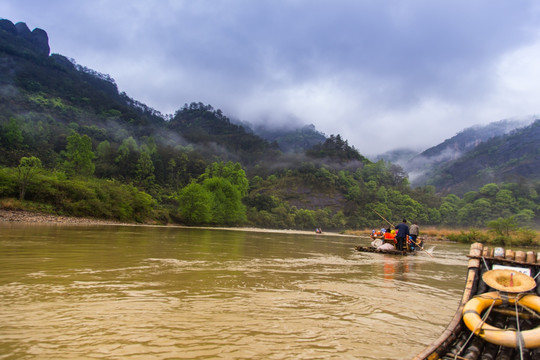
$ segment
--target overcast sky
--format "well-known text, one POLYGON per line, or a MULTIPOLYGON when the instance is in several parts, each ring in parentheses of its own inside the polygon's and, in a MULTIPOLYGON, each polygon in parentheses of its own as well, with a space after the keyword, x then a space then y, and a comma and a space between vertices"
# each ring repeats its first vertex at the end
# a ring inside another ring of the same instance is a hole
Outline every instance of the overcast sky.
POLYGON ((327 135, 340 134, 366 156, 406 146, 424 149, 442 142, 466 127, 506 119, 540 114, 540 0, 327 0, 46 0, 1 0, 0 17, 27 24, 30 29, 43 28, 48 34, 51 51, 75 59, 77 63, 113 77, 119 88, 133 98, 166 114, 174 113, 186 103, 203 102, 223 111, 227 117, 255 124, 265 122, 278 125, 311 124, 327 135))

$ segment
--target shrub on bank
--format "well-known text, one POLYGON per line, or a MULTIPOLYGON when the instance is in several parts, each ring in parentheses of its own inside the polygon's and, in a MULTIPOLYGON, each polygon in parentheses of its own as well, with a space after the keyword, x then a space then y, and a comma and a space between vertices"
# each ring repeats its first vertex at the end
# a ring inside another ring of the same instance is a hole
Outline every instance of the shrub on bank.
POLYGON ((507 234, 494 233, 494 232, 487 230, 470 229, 469 231, 459 231, 459 233, 447 233, 446 237, 450 240, 453 241, 470 244, 476 242, 490 244, 496 246, 534 246, 539 244, 540 235, 537 231, 527 228, 518 228, 507 234))
MULTIPOLYGON (((27 186, 26 199, 25 204, 50 204, 53 212, 61 214, 74 216, 113 219, 128 222, 134 221, 142 222, 153 214, 156 203, 152 197, 129 184, 124 184, 114 181, 94 178, 88 179, 67 179, 60 173, 52 171, 42 170, 40 174, 36 175, 27 186)), ((4 168, 0 170, 0 198, 14 198, 18 192, 16 178, 16 169, 4 168)), ((19 205, 24 204, 20 201, 19 205)))
POLYGON ((488 235, 476 229, 471 229, 467 232, 462 230, 458 233, 448 233, 447 236, 449 240, 468 244, 476 242, 487 243, 489 239, 488 235))

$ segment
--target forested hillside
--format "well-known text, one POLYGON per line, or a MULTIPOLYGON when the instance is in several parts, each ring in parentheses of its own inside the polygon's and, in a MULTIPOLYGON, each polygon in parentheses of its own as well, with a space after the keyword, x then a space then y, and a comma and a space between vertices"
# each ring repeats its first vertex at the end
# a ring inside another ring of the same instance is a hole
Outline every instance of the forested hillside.
POLYGON ((510 133, 492 138, 479 144, 473 149, 455 160, 432 169, 432 177, 427 181, 443 191, 463 194, 468 191, 476 189, 488 182, 498 183, 507 182, 525 183, 534 179, 540 179, 540 125, 540 119, 529 126, 517 129, 510 133))
POLYGON ((377 227, 385 225, 377 213, 392 221, 405 217, 425 225, 483 226, 486 221, 501 217, 516 219, 520 225, 534 225, 540 213, 539 182, 534 180, 510 183, 514 178, 500 178, 504 183, 477 183, 476 192, 460 197, 453 195, 439 196, 435 186, 411 187, 406 172, 399 166, 382 160, 373 162, 364 157, 339 134, 326 137, 312 127, 293 129, 288 133, 267 131, 265 138, 229 119, 222 111, 207 104, 192 102, 182 106, 172 115, 164 115, 120 92, 112 77, 87 68, 59 54, 50 55, 46 32, 39 29, 32 31, 23 23, 14 24, 7 20, 0 20, 0 153, 0 190, 1 206, 39 210, 62 214, 144 222, 196 225, 246 225, 277 228, 334 229, 377 227))
MULTIPOLYGON (((466 158, 470 159, 475 157, 472 153, 481 145, 489 141, 494 138, 508 134, 512 131, 530 125, 533 119, 523 119, 521 120, 504 120, 495 122, 482 126, 479 125, 468 128, 439 144, 411 157, 405 161, 399 162, 411 176, 411 182, 413 186, 420 186, 428 184, 432 184, 436 186, 439 192, 456 192, 463 193, 463 190, 473 190, 488 182, 508 180, 502 177, 496 178, 483 178, 482 173, 476 174, 480 178, 476 180, 471 179, 470 185, 463 186, 463 176, 454 183, 452 179, 444 184, 438 183, 441 176, 440 171, 453 162, 466 162, 466 158)), ((472 176, 475 174, 468 170, 468 176, 472 176)), ((519 161, 519 156, 514 160, 519 161)))
POLYGON ((263 138, 271 142, 275 142, 283 152, 301 153, 312 148, 314 146, 323 143, 326 139, 325 135, 317 131, 314 125, 310 125, 304 126, 298 129, 284 128, 272 128, 262 125, 254 126, 254 132, 263 138))

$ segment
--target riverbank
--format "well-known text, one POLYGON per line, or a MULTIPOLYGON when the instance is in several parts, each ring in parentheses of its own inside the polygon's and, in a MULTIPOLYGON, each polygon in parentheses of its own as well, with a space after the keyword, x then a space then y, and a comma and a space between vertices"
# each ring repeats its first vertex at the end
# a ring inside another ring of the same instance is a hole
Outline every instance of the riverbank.
MULTIPOLYGON (((287 229, 267 229, 247 227, 189 227, 181 225, 173 225, 175 224, 163 225, 140 224, 134 223, 125 223, 108 220, 62 216, 58 215, 21 210, 16 210, 0 209, 0 222, 12 222, 31 223, 54 224, 79 225, 111 225, 134 226, 146 226, 169 227, 223 230, 272 233, 283 233, 292 234, 315 235, 341 236, 352 237, 359 237, 358 235, 350 234, 342 234, 331 232, 325 232, 322 234, 317 234, 313 231, 307 231, 287 229)), ((367 235, 363 237, 369 237, 367 235)))
POLYGON ((44 213, 34 212, 23 210, 14 210, 0 209, 0 221, 13 222, 39 223, 54 224, 75 224, 98 225, 134 225, 107 220, 87 218, 70 217, 44 213))

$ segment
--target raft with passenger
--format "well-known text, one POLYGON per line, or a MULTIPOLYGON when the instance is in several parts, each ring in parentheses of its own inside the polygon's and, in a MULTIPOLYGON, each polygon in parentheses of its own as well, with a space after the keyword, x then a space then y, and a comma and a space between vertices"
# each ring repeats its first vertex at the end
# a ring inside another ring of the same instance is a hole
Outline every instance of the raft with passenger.
POLYGON ((371 247, 357 246, 355 249, 360 252, 377 253, 387 254, 392 255, 397 255, 401 256, 414 255, 416 254, 416 251, 403 251, 395 249, 383 249, 371 247))
POLYGON ((407 242, 403 250, 398 250, 396 247, 397 242, 396 239, 396 231, 389 231, 383 233, 383 238, 374 237, 372 236, 373 241, 371 243, 369 247, 362 246, 358 246, 354 249, 361 252, 380 253, 386 254, 406 256, 407 255, 415 255, 418 250, 424 250, 419 244, 414 242, 410 236, 408 237, 407 242))
POLYGON ((514 251, 498 247, 491 248, 475 242, 470 249, 466 284, 458 309, 450 323, 441 336, 415 357, 415 360, 428 359, 540 359, 540 252, 528 251, 514 251))
POLYGON ((386 229, 377 230, 373 229, 370 235, 370 237, 374 240, 379 239, 383 239, 386 231, 386 229))

